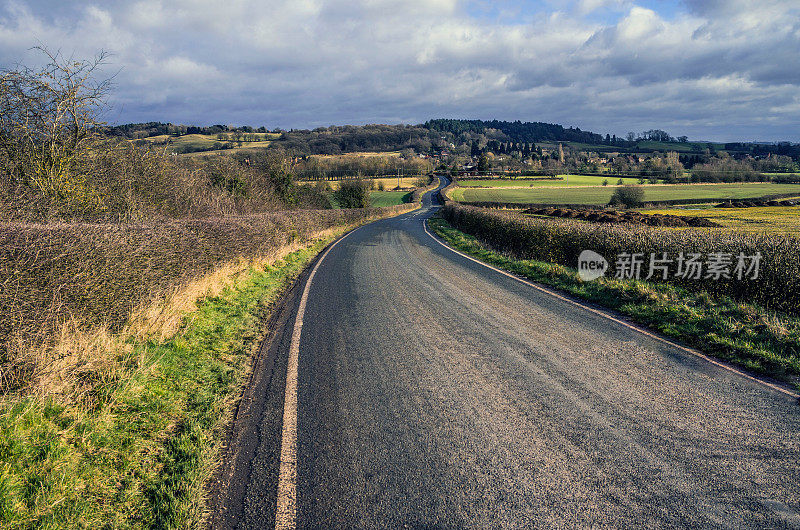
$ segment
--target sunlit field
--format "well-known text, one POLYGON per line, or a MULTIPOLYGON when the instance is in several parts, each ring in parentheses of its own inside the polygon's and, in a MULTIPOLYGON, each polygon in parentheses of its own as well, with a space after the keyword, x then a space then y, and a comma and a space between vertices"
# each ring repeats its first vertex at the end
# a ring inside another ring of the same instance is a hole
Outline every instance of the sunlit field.
POLYGON ((411 194, 411 192, 399 191, 372 191, 370 194, 370 198, 371 202, 370 206, 375 207, 380 207, 397 205, 409 202, 411 194))
MULTIPOLYGON (((419 177, 401 177, 400 179, 396 178, 383 178, 369 179, 369 182, 374 182, 373 189, 377 191, 382 183, 384 187, 384 191, 391 191, 398 187, 398 181, 400 189, 410 189, 415 187, 419 177)), ((339 188, 341 181, 334 180, 330 181, 327 181, 333 191, 339 188)), ((316 181, 300 181, 299 184, 308 185, 314 185, 316 181)))
MULTIPOLYGON (((616 185, 620 179, 619 177, 601 177, 585 175, 568 175, 557 175, 558 179, 526 179, 522 177, 518 179, 487 179, 459 180, 458 184, 463 187, 494 188, 496 187, 507 188, 550 187, 583 186, 601 186, 604 180, 607 180, 609 185, 616 185)), ((622 178, 624 184, 638 184, 640 179, 634 178, 622 178)))
POLYGON ((751 232, 764 232, 794 235, 800 233, 800 207, 764 207, 742 208, 719 208, 709 207, 703 208, 699 206, 690 208, 652 209, 644 209, 640 211, 645 214, 666 214, 680 216, 700 216, 711 220, 725 227, 751 232))
POLYGON ((180 136, 164 135, 153 136, 143 139, 155 145, 165 144, 168 149, 173 152, 189 154, 194 154, 201 153, 206 154, 224 152, 229 152, 233 150, 256 147, 264 148, 270 145, 271 141, 279 137, 279 134, 271 133, 251 133, 246 136, 255 135, 259 140, 252 142, 244 141, 240 144, 236 142, 232 134, 229 133, 227 137, 219 138, 215 135, 189 134, 180 136), (229 142, 233 143, 234 149, 228 149, 210 150, 217 144, 224 144, 229 142))
MULTIPOLYGON (((608 203, 617 186, 600 186, 595 187, 533 188, 456 188, 450 192, 451 199, 462 202, 494 202, 519 203, 604 205, 608 203)), ((770 195, 800 193, 800 185, 790 184, 745 183, 739 184, 658 185, 654 186, 645 185, 645 201, 687 200, 692 199, 739 199, 760 197, 770 195)))

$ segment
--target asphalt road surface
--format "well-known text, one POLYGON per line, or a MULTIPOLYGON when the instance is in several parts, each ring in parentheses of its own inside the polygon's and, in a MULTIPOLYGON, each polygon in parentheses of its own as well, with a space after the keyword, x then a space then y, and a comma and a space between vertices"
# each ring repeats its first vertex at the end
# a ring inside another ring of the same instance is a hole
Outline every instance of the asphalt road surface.
MULTIPOLYGON (((440 245, 424 230, 423 221, 436 211, 427 197, 424 209, 359 228, 333 247, 321 263, 309 287, 300 340, 298 367, 296 522, 297 528, 493 528, 610 526, 614 527, 800 527, 800 405, 792 398, 482 266, 440 245)), ((212 524, 217 527, 270 528, 274 526, 288 349, 300 296, 300 288, 286 300, 286 308, 275 324, 284 330, 267 343, 253 384, 242 405, 235 438, 212 524)))

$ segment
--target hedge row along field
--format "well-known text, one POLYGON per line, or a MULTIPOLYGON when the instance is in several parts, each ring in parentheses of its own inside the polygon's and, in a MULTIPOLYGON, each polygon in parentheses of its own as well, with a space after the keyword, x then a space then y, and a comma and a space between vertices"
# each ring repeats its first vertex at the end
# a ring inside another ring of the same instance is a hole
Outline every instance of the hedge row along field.
POLYGON ((0 223, 0 394, 25 385, 32 367, 24 365, 19 354, 51 340, 58 329, 68 320, 82 327, 105 325, 113 332, 120 329, 135 307, 150 298, 162 296, 172 287, 191 278, 201 276, 223 263, 241 257, 267 256, 287 244, 305 240, 329 228, 357 224, 369 219, 401 212, 414 207, 409 204, 385 208, 291 211, 216 218, 179 220, 141 224, 95 224, 73 223, 50 224, 0 223))
MULTIPOLYGON (((680 253, 698 253, 704 256, 713 253, 728 253, 735 257, 742 253, 748 257, 760 252, 762 256, 758 279, 690 279, 676 278, 673 263, 667 281, 693 290, 728 296, 794 315, 800 314, 800 239, 790 236, 744 233, 722 229, 687 229, 678 231, 639 226, 582 223, 578 221, 535 218, 512 212, 485 209, 449 202, 442 210, 445 219, 454 227, 476 237, 494 249, 508 253, 519 259, 529 259, 577 267, 579 254, 584 250, 593 250, 608 259, 610 270, 605 275, 616 275, 616 257, 622 253, 642 253, 645 258, 642 278, 648 274, 648 264, 651 253, 661 257, 663 252, 675 260, 680 253)), ((660 280, 660 272, 654 278, 660 280)))

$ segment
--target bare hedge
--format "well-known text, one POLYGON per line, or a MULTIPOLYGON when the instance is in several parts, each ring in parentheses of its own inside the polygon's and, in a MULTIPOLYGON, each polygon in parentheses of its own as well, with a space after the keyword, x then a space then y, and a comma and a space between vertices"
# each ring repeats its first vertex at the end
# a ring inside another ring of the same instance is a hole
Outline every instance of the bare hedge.
POLYGON ((408 205, 394 207, 344 210, 301 210, 248 215, 134 224, 113 224, 62 223, 58 224, 0 223, 0 364, 7 361, 11 336, 25 341, 45 338, 65 320, 73 318, 80 324, 94 325, 104 323, 118 330, 135 306, 152 294, 163 292, 185 280, 202 275, 221 263, 238 258, 265 255, 295 240, 308 238, 319 231, 403 211, 408 205))

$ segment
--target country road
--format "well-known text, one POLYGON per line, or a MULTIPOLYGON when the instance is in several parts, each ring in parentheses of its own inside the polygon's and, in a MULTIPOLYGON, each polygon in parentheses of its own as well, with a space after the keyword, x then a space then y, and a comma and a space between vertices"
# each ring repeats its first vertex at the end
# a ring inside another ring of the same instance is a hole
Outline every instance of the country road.
POLYGON ((361 227, 336 244, 320 262, 307 291, 301 328, 294 326, 304 283, 292 292, 275 323, 282 331, 266 344, 253 383, 241 405, 226 476, 222 480, 212 526, 224 528, 274 528, 277 501, 289 353, 293 334, 299 332, 297 387, 295 496, 297 528, 489 528, 627 526, 800 528, 800 408, 796 400, 578 306, 552 296, 474 262, 444 247, 425 231, 424 221, 436 211, 427 195, 423 209, 361 227))

